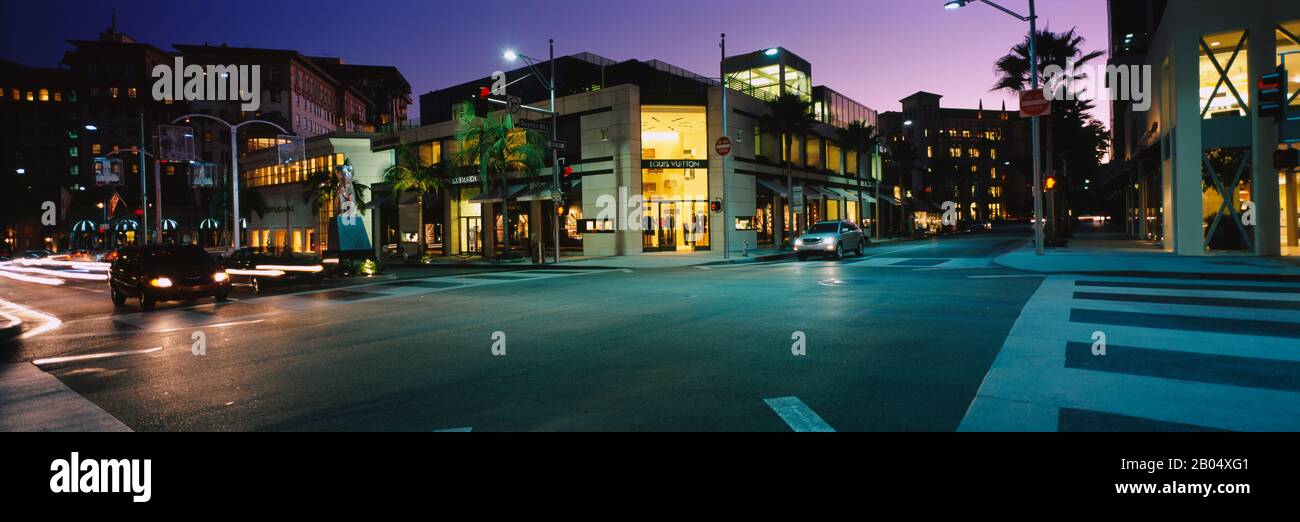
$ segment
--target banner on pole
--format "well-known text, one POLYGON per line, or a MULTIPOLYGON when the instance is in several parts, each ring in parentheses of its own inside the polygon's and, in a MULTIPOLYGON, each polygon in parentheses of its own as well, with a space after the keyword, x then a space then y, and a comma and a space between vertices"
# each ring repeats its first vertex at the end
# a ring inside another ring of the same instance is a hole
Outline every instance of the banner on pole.
POLYGON ((215 174, 216 166, 214 163, 200 162, 190 164, 189 176, 190 186, 193 188, 211 188, 215 186, 215 174))
POLYGON ((163 125, 158 127, 157 136, 157 157, 160 161, 167 162, 173 161, 180 162, 196 160, 194 131, 192 127, 181 126, 163 125))
POLYGON ((109 186, 120 186, 124 184, 123 169, 123 163, 121 159, 99 157, 101 158, 94 158, 94 166, 95 184, 100 187, 109 186))
POLYGON ((278 160, 280 164, 286 164, 294 162, 305 161, 306 157, 305 144, 305 138, 299 136, 279 135, 277 141, 277 148, 278 160))

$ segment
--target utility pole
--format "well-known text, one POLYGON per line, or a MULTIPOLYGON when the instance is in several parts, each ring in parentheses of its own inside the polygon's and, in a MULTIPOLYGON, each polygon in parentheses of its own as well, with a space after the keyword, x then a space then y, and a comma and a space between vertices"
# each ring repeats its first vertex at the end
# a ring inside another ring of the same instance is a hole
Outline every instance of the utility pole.
POLYGON ((142 246, 148 243, 147 239, 149 231, 148 222, 148 181, 146 165, 146 158, 144 153, 146 138, 146 134, 143 111, 138 113, 140 131, 139 148, 139 164, 141 188, 141 220, 139 229, 142 236, 137 238, 137 244, 142 246))

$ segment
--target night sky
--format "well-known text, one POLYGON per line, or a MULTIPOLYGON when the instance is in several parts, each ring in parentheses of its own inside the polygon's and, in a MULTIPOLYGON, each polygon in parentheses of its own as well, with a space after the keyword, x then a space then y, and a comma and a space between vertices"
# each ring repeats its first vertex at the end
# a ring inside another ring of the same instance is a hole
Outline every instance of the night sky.
MULTIPOLYGON (((205 43, 298 50, 307 55, 338 56, 348 63, 396 65, 410 81, 415 95, 511 68, 499 58, 505 48, 516 48, 523 54, 545 57, 547 38, 556 38, 558 55, 587 51, 613 59, 659 59, 704 75, 718 75, 718 33, 728 33, 728 55, 781 45, 813 63, 814 83, 831 87, 880 111, 898 110, 900 99, 920 89, 944 95, 944 107, 974 107, 982 98, 988 108, 997 108, 1006 94, 989 92, 995 80, 992 63, 1023 37, 1028 25, 982 4, 945 12, 942 0, 656 0, 639 2, 623 0, 361 1, 193 1, 61 0, 25 1, 0 0, 0 57, 35 66, 55 66, 68 47, 65 39, 92 39, 109 25, 113 7, 117 7, 119 31, 169 51, 172 43, 205 43)), ((1057 32, 1078 26, 1088 50, 1105 49, 1107 36, 1105 0, 1038 0, 1041 20, 1057 32)), ((1023 12, 1028 8, 1026 0, 1005 0, 999 3, 1023 12)))

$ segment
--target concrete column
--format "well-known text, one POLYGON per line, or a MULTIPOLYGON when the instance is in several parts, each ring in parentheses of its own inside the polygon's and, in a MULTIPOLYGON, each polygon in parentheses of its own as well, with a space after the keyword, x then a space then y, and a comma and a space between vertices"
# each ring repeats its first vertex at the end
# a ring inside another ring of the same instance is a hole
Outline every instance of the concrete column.
POLYGON ((489 203, 482 203, 482 229, 480 233, 482 239, 483 249, 482 255, 486 258, 491 258, 495 256, 495 236, 496 232, 495 221, 496 215, 495 208, 495 204, 489 203))
POLYGON ((1171 90, 1175 100, 1172 145, 1172 168, 1169 178, 1172 183, 1173 235, 1173 245, 1177 255, 1202 256, 1206 254, 1202 214, 1202 175, 1203 169, 1202 126, 1199 90, 1199 46, 1200 34, 1195 31, 1182 30, 1174 40, 1171 90))
POLYGON ((785 221, 784 215, 785 211, 785 199, 778 195, 774 195, 773 199, 772 222, 772 236, 775 247, 779 250, 782 246, 781 241, 784 239, 783 232, 785 221))
POLYGON ((1252 196, 1256 211, 1255 242, 1256 254, 1264 256, 1279 256, 1281 252, 1281 231, 1280 196, 1277 171, 1272 168, 1272 158, 1279 142, 1277 124, 1270 118, 1259 118, 1256 103, 1260 99, 1257 78, 1263 73, 1275 70, 1277 66, 1277 51, 1275 25, 1279 20, 1261 13, 1255 17, 1249 29, 1249 69, 1251 100, 1250 113, 1253 129, 1252 196))

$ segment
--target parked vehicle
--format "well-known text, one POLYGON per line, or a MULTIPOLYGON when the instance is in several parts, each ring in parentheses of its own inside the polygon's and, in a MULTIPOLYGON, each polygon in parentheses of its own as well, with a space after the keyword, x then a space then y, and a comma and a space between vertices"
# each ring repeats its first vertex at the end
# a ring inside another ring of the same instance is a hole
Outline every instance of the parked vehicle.
POLYGON ((51 251, 43 249, 38 249, 34 250, 27 250, 22 254, 21 258, 26 259, 44 259, 49 257, 54 254, 51 251))
POLYGON ((313 255, 297 254, 271 254, 252 249, 240 249, 222 262, 223 267, 231 277, 233 285, 250 287, 256 295, 262 295, 272 286, 303 284, 318 286, 322 283, 325 276, 325 270, 321 259, 313 255))
POLYGON ((187 245, 150 245, 122 248, 110 268, 110 292, 113 303, 117 306, 123 306, 128 298, 138 298, 143 311, 152 311, 158 302, 192 300, 213 296, 219 303, 228 299, 231 288, 230 278, 216 261, 201 248, 187 245))
POLYGON ((812 226, 794 242, 794 250, 798 259, 804 261, 811 256, 829 257, 835 259, 842 259, 846 252, 852 252, 860 257, 864 255, 864 251, 867 240, 862 230, 856 225, 850 222, 836 221, 819 222, 812 226))

